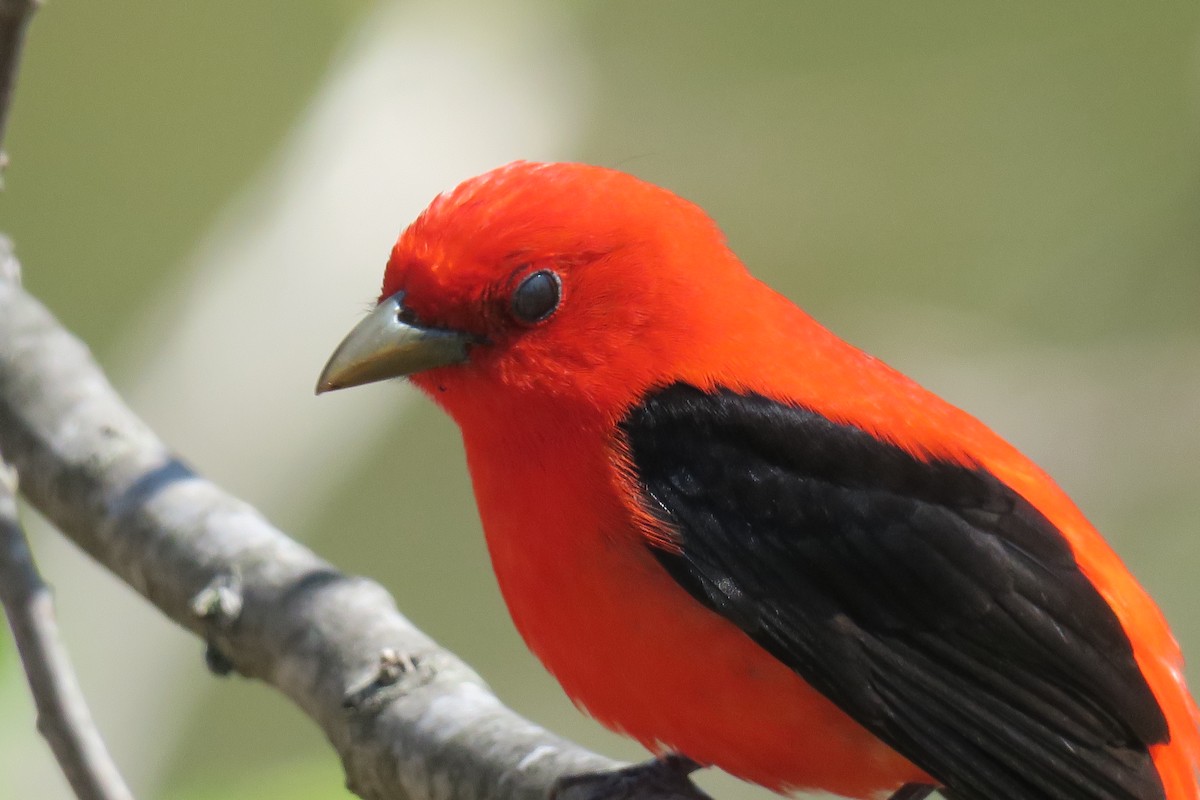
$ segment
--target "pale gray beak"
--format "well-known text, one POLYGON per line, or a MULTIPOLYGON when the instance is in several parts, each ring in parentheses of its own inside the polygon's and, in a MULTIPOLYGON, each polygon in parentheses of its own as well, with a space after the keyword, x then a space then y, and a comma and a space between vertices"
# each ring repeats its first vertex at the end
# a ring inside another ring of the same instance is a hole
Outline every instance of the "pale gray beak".
POLYGON ((384 300, 364 319, 356 325, 338 346, 323 369, 316 387, 317 394, 411 374, 437 367, 463 363, 468 360, 468 345, 477 342, 476 337, 457 331, 423 327, 402 320, 406 316, 402 291, 384 300))

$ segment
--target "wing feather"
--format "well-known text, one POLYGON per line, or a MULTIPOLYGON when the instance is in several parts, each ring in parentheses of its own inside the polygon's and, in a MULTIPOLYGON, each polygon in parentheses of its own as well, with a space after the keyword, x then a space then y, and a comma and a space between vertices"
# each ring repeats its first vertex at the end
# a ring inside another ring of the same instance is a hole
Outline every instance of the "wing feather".
POLYGON ((946 785, 949 796, 962 800, 1159 800, 1165 795, 1148 746, 1168 740, 1165 718, 1134 659, 1130 643, 1111 609, 1080 570, 1066 541, 1048 520, 1012 489, 981 467, 915 456, 852 426, 837 424, 813 411, 758 396, 677 384, 653 392, 621 424, 646 508, 676 533, 677 550, 648 544, 666 570, 695 598, 735 624, 876 735, 946 785))

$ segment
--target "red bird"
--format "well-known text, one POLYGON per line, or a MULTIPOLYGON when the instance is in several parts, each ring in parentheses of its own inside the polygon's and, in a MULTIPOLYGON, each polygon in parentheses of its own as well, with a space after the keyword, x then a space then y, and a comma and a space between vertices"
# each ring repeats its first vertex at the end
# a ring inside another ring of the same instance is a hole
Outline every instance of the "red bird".
POLYGON ((318 392, 407 374, 460 425, 480 514, 500 587, 520 634, 574 700, 598 720, 660 754, 677 753, 778 791, 819 789, 854 798, 924 797, 936 789, 954 800, 1198 800, 1199 716, 1183 682, 1180 653, 1160 612, 1088 521, 1047 475, 977 420, 843 341, 747 272, 703 210, 665 190, 619 172, 585 165, 520 163, 493 170, 439 197, 397 240, 387 266, 379 306, 339 346, 320 379, 318 392))

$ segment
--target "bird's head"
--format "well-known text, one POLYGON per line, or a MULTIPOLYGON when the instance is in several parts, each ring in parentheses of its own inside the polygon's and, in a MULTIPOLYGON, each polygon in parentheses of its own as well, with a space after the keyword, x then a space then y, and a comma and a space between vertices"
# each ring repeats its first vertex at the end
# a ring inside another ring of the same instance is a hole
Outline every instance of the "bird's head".
POLYGON ((389 258, 378 307, 347 336, 327 364, 316 389, 320 392, 406 375, 454 414, 467 395, 476 406, 481 397, 527 395, 568 399, 610 409, 622 404, 624 395, 649 386, 695 348, 730 335, 721 326, 730 293, 743 292, 748 273, 728 250, 716 225, 696 206, 663 189, 617 171, 585 165, 516 162, 469 180, 438 198, 400 235, 389 258))

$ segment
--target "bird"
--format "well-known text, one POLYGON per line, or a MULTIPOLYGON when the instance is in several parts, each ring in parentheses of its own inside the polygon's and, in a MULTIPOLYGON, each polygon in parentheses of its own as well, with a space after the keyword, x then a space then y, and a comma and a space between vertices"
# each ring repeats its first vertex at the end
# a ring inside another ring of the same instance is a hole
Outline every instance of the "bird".
POLYGON ((604 725, 635 739, 665 763, 713 766, 782 794, 818 789, 849 798, 924 798, 935 791, 952 800, 1198 800, 1200 716, 1182 678, 1182 655, 1159 609, 1084 515, 1050 477, 983 423, 833 334, 786 297, 752 276, 703 209, 666 189, 606 166, 519 161, 494 169, 441 194, 403 231, 390 252, 377 305, 338 346, 318 380, 317 393, 405 376, 457 422, 495 576, 517 631, 577 706, 604 725))

